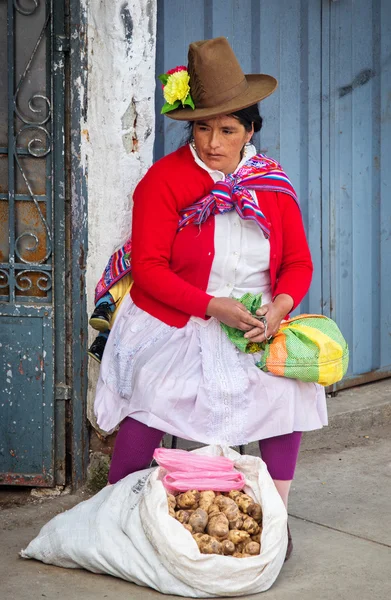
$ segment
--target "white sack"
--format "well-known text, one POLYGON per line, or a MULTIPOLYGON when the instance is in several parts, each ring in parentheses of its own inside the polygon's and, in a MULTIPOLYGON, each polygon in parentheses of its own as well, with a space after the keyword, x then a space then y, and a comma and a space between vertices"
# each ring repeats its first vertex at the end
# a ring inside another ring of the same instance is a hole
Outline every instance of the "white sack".
POLYGON ((128 476, 116 484, 105 488, 95 496, 70 510, 57 516, 44 526, 38 535, 20 555, 24 558, 32 558, 62 567, 75 568, 81 567, 96 573, 110 574, 143 586, 148 586, 163 593, 197 598, 208 597, 249 595, 268 590, 277 578, 284 561, 287 544, 287 512, 262 460, 257 457, 241 455, 229 448, 209 446, 194 452, 206 455, 223 455, 233 460, 236 468, 244 474, 246 481, 245 492, 252 496, 261 504, 263 511, 263 526, 260 555, 243 559, 226 556, 200 554, 197 546, 190 533, 178 522, 169 516, 165 491, 161 481, 166 471, 159 468, 145 470, 128 476))

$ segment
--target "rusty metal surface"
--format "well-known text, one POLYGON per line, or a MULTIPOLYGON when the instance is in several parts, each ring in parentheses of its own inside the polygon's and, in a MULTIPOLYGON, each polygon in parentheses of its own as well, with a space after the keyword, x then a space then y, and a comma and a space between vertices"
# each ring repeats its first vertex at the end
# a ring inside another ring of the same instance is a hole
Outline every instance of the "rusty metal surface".
POLYGON ((15 227, 16 238, 20 240, 18 251, 19 250, 21 259, 27 263, 41 263, 44 259, 48 252, 47 243, 47 232, 42 221, 41 214, 45 222, 47 219, 47 206, 46 202, 40 202, 41 215, 37 213, 36 206, 31 202, 25 201, 15 201, 15 214, 16 218, 15 227), (35 237, 39 241, 35 242, 35 237), (35 243, 32 243, 33 238, 35 243))
POLYGON ((43 475, 20 475, 16 473, 9 473, 1 474, 0 472, 0 485, 15 485, 35 487, 47 487, 53 485, 53 477, 46 477, 43 475))

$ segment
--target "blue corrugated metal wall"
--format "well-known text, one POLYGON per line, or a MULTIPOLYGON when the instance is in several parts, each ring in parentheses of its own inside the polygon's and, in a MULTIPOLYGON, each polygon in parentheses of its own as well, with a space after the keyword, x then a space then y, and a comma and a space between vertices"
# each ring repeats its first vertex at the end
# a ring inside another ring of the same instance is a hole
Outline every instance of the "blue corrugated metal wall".
POLYGON ((342 0, 331 5, 329 24, 330 54, 330 78, 329 193, 322 198, 324 207, 329 197, 328 211, 330 227, 328 255, 329 259, 330 300, 332 315, 341 324, 350 344, 351 354, 350 374, 355 375, 379 370, 389 372, 391 363, 391 137, 391 3, 387 0, 342 0))
MULTIPOLYGON (((157 75, 179 64, 186 64, 188 44, 192 41, 223 35, 228 38, 245 72, 265 72, 276 76, 280 82, 277 92, 260 104, 265 124, 256 145, 261 151, 279 160, 291 178, 299 194, 316 272, 309 293, 299 308, 301 312, 323 313, 335 317, 349 342, 352 357, 346 381, 367 380, 391 372, 391 255, 390 190, 391 164, 387 162, 391 148, 391 3, 386 0, 296 0, 273 2, 261 0, 162 0, 158 2, 157 75)), ((162 97, 159 85, 156 94, 157 124, 155 152, 156 159, 175 149, 183 136, 183 125, 160 116, 162 97)))

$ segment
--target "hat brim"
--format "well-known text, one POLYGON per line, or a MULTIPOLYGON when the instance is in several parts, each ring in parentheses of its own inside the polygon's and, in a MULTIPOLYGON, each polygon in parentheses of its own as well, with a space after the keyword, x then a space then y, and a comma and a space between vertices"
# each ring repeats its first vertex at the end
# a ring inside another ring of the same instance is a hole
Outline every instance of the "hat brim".
POLYGON ((264 74, 249 74, 245 76, 248 83, 248 87, 246 91, 229 101, 213 107, 200 108, 182 107, 165 113, 165 116, 175 120, 184 121, 192 121, 222 115, 229 114, 248 107, 259 102, 273 93, 277 87, 278 83, 274 77, 264 74))

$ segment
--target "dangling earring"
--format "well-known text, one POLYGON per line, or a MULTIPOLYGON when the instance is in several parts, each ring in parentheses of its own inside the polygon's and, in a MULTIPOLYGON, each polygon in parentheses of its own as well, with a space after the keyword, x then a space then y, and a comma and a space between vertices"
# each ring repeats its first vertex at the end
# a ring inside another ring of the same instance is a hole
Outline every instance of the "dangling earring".
POLYGON ((242 160, 245 156, 247 152, 247 150, 249 143, 246 143, 242 148, 240 155, 240 156, 242 160))
POLYGON ((194 150, 196 153, 197 151, 195 143, 194 138, 191 138, 190 143, 190 144, 194 150))

